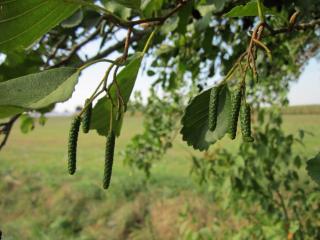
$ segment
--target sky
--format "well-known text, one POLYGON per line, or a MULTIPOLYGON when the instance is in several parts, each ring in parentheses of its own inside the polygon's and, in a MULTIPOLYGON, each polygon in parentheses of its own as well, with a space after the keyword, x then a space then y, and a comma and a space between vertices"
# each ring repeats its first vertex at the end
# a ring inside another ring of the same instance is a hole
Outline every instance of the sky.
POLYGON ((297 82, 291 84, 290 88, 289 97, 290 105, 316 104, 320 104, 320 60, 311 59, 308 63, 297 82))
MULTIPOLYGON (((307 64, 304 70, 298 80, 290 85, 289 99, 290 105, 320 104, 320 61, 312 58, 307 64)), ((56 105, 55 112, 63 113, 64 111, 73 112, 76 107, 83 105, 86 98, 90 97, 90 96, 102 78, 107 67, 108 67, 108 63, 98 63, 83 71, 72 97, 72 98, 65 102, 56 105)), ((153 79, 142 73, 141 68, 140 70, 134 90, 135 91, 141 91, 143 99, 146 99, 148 95, 150 86, 153 80, 153 79)), ((82 50, 83 54, 93 53, 94 54, 97 48, 97 43, 86 46, 86 48, 82 50)), ((119 55, 114 55, 109 58, 114 59, 119 55)))

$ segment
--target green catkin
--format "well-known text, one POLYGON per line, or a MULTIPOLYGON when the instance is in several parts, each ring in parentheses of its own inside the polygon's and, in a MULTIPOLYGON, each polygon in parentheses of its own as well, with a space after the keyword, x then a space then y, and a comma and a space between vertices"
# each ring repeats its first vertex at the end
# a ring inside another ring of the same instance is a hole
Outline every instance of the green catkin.
POLYGON ((247 104, 243 104, 241 108, 240 117, 241 128, 243 140, 246 142, 250 142, 254 141, 253 137, 251 135, 251 109, 250 105, 246 103, 247 104))
POLYGON ((76 169, 76 162, 77 146, 78 136, 81 122, 81 118, 78 116, 76 116, 73 120, 71 126, 69 134, 68 153, 68 170, 69 174, 73 175, 75 173, 76 169))
POLYGON ((210 93, 209 109, 208 118, 209 129, 210 131, 214 131, 216 127, 217 121, 218 102, 219 87, 213 87, 210 93))
POLYGON ((229 121, 229 128, 228 132, 230 137, 232 140, 235 139, 237 131, 237 126, 239 115, 241 105, 242 91, 242 87, 239 87, 235 92, 232 98, 232 104, 231 113, 229 121))
POLYGON ((111 177, 112 173, 113 161, 114 157, 115 141, 115 135, 113 131, 111 131, 107 137, 105 155, 105 163, 104 170, 103 187, 104 189, 108 189, 110 185, 111 177))
POLYGON ((82 120, 82 129, 84 133, 88 133, 90 128, 91 119, 92 109, 92 103, 89 103, 90 102, 90 99, 87 99, 85 102, 85 106, 87 106, 87 108, 83 115, 82 120), (89 104, 88 106, 88 102, 89 104))

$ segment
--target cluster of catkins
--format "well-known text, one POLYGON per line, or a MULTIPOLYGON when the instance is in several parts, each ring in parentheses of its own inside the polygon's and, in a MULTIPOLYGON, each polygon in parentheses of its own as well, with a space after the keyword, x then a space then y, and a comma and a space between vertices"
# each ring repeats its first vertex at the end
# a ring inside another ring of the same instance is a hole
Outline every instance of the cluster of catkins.
MULTIPOLYGON (((92 103, 87 99, 85 105, 86 109, 82 117, 76 116, 73 120, 71 124, 69 136, 68 151, 68 170, 69 174, 73 175, 76 171, 77 146, 79 130, 80 130, 80 125, 82 125, 82 129, 84 133, 88 133, 90 128, 91 115, 92 111, 92 103)), ((115 142, 115 135, 111 129, 108 135, 106 141, 105 162, 103 182, 103 188, 108 189, 110 185, 111 178, 114 154, 115 142)))
MULTIPOLYGON (((237 131, 238 119, 240 114, 240 121, 241 129, 243 140, 247 142, 251 142, 254 140, 251 134, 251 109, 249 103, 242 102, 243 94, 243 90, 245 89, 241 86, 235 90, 231 99, 231 112, 228 121, 228 133, 231 139, 235 139, 237 131)), ((216 129, 218 112, 218 107, 219 103, 218 100, 221 87, 217 86, 218 87, 213 87, 210 93, 209 109, 208 122, 210 131, 214 131, 216 129)))

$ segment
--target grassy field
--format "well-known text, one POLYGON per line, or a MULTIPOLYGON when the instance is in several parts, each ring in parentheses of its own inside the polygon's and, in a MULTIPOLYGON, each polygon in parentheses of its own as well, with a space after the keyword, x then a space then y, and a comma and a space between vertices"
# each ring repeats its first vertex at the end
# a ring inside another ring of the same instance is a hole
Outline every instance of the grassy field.
MULTIPOLYGON (((7 147, 0 154, 0 227, 6 239, 108 239, 185 239, 187 229, 199 230, 215 224, 216 207, 211 201, 209 195, 190 178, 190 155, 199 153, 194 151, 179 139, 175 141, 174 146, 152 170, 152 176, 150 181, 146 183, 143 174, 132 170, 122 164, 120 153, 133 135, 141 131, 141 117, 128 117, 121 136, 117 141, 115 162, 111 188, 107 192, 102 189, 103 160, 105 140, 94 133, 87 135, 80 134, 78 157, 78 170, 75 176, 68 176, 66 168, 66 149, 70 118, 50 118, 45 127, 37 127, 31 134, 24 135, 15 127, 7 147)), ((297 134, 298 129, 303 129, 311 133, 306 135, 306 148, 297 144, 295 151, 310 157, 319 151, 320 123, 320 115, 312 114, 310 115, 284 115, 284 124, 286 131, 297 134)), ((223 139, 220 145, 228 144, 228 148, 234 148, 237 144, 223 139)))
POLYGON ((282 109, 282 112, 285 114, 310 114, 320 114, 320 106, 315 104, 316 105, 299 105, 286 107, 282 109))

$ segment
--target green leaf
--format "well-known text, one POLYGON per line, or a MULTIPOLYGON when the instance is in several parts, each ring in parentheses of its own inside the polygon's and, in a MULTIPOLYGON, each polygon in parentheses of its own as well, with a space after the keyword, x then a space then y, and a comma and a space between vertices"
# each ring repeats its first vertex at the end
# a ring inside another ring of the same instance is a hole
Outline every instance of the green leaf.
POLYGON ((161 25, 161 32, 163 35, 167 35, 171 34, 174 30, 175 31, 178 26, 179 18, 177 17, 172 17, 174 18, 169 18, 166 22, 166 24, 161 25))
POLYGON ((209 26, 212 18, 212 12, 211 12, 207 13, 207 14, 202 17, 204 18, 202 18, 195 23, 195 27, 197 31, 201 32, 206 30, 209 26))
POLYGON ((79 73, 76 68, 69 68, 66 67, 62 68, 58 68, 24 76, 0 83, 0 106, 14 106, 32 109, 36 109, 45 107, 53 103, 65 101, 70 98, 78 79, 79 73))
MULTIPOLYGON (((127 66, 124 67, 117 76, 117 81, 120 88, 120 91, 123 99, 126 104, 128 102, 134 86, 136 81, 137 76, 140 68, 141 62, 143 58, 143 53, 141 52, 137 52, 131 59, 127 66)), ((116 101, 116 86, 112 85, 110 93, 112 98, 116 101)))
POLYGON ((0 106, 0 119, 7 118, 19 113, 21 113, 25 110, 23 108, 8 106, 0 106))
POLYGON ((309 160, 308 160, 306 169, 309 175, 313 180, 319 184, 320 184, 320 151, 315 157, 309 160))
POLYGON ((44 64, 43 63, 41 56, 42 55, 37 52, 33 51, 27 54, 26 55, 24 51, 13 51, 11 52, 6 54, 6 58, 4 62, 0 65, 0 82, 5 81, 9 79, 13 79, 18 77, 21 76, 33 73, 38 72, 40 67, 44 64))
MULTIPOLYGON (((105 97, 100 99, 94 107, 92 111, 92 116, 91 120, 90 129, 95 129, 99 135, 106 136, 107 136, 109 132, 110 122, 111 104, 111 100, 105 97)), ((119 137, 122 124, 122 118, 118 121, 116 120, 117 110, 116 108, 113 108, 113 127, 112 127, 117 136, 119 137)))
POLYGON ((141 4, 141 0, 113 0, 113 1, 122 5, 128 8, 136 9, 140 9, 141 4))
POLYGON ((28 47, 43 35, 66 18, 72 14, 79 8, 79 4, 71 3, 64 0, 24 0, 22 1, 1 1, 0 4, 0 51, 5 52, 17 48, 26 48, 28 47))
MULTIPOLYGON (((228 12, 229 13, 224 14, 224 17, 237 17, 254 16, 258 16, 257 0, 253 0, 244 5, 240 5, 235 7, 228 12)), ((267 14, 274 14, 274 12, 270 9, 267 8, 263 6, 264 13, 267 14)))
POLYGON ((41 114, 38 120, 39 124, 42 126, 44 126, 46 124, 47 120, 47 119, 44 114, 41 114))
POLYGON ((208 7, 212 7, 212 6, 214 7, 213 11, 215 12, 223 10, 223 8, 225 5, 227 1, 228 0, 207 0, 206 3, 207 5, 208 3, 208 7))
POLYGON ((176 49, 174 48, 176 47, 167 44, 163 44, 159 46, 155 53, 156 56, 159 57, 162 55, 167 54, 168 54, 176 49))
POLYGON ((218 108, 217 127, 213 132, 208 130, 208 117, 209 105, 210 93, 211 89, 206 90, 195 97, 186 108, 184 115, 182 119, 182 126, 181 133, 184 141, 185 141, 195 149, 202 151, 208 149, 210 145, 214 143, 223 137, 227 131, 228 127, 228 119, 230 114, 231 104, 230 93, 228 88, 226 85, 222 85, 220 90, 218 100, 218 108))
POLYGON ((34 128, 34 119, 32 118, 28 115, 22 115, 20 118, 20 129, 22 133, 26 134, 33 130, 34 128))
POLYGON ((142 10, 145 17, 150 17, 154 16, 154 13, 160 10, 164 2, 164 0, 142 0, 141 7, 142 10))
POLYGON ((184 34, 186 32, 189 20, 190 15, 191 15, 193 5, 191 0, 186 5, 178 14, 179 20, 177 28, 177 32, 181 34, 184 34))
POLYGON ((41 114, 49 113, 49 112, 53 111, 53 110, 55 107, 55 103, 51 104, 43 108, 37 109, 37 112, 41 114))
POLYGON ((82 21, 84 17, 83 15, 83 11, 81 9, 79 10, 69 17, 62 22, 61 25, 64 28, 72 28, 78 26, 82 21))
POLYGON ((102 0, 104 1, 102 1, 105 8, 113 14, 123 19, 128 19, 131 15, 131 9, 126 7, 123 7, 125 6, 121 4, 116 1, 102 0))
MULTIPOLYGON (((136 81, 137 75, 138 74, 143 56, 143 53, 138 52, 134 55, 132 59, 127 66, 123 68, 121 72, 117 76, 117 80, 122 98, 126 105, 129 100, 131 94, 136 81)), ((90 129, 95 129, 100 135, 107 136, 109 131, 110 122, 111 106, 111 100, 105 97, 100 99, 93 109, 90 129)), ((113 129, 119 137, 122 123, 122 119, 117 121, 116 117, 118 109, 117 107, 113 107, 113 129)), ((116 92, 116 86, 112 84, 110 91, 110 95, 112 98, 114 103, 117 103, 116 92)))
POLYGON ((152 70, 148 70, 147 73, 148 76, 154 76, 156 73, 152 70))

